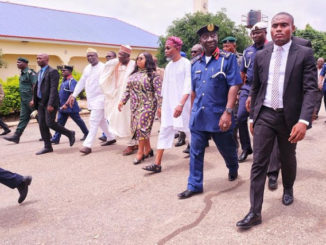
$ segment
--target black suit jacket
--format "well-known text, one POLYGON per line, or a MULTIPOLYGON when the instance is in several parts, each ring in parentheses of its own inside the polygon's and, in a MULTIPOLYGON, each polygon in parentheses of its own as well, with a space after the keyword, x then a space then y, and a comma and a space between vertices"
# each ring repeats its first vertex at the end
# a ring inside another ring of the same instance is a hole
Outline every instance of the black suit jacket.
POLYGON ((59 106, 58 83, 59 85, 59 74, 57 70, 52 68, 52 67, 48 66, 43 75, 41 86, 41 91, 42 97, 41 99, 37 98, 38 80, 34 88, 34 104, 37 109, 39 103, 40 103, 46 107, 46 106, 50 105, 56 108, 60 107, 59 106))
MULTIPOLYGON (((285 75, 283 94, 283 103, 285 120, 288 127, 290 129, 301 119, 311 122, 313 112, 315 104, 315 98, 317 94, 317 72, 312 49, 296 44, 293 41, 290 48, 286 66, 285 75)), ((254 65, 254 74, 253 83, 250 94, 251 96, 251 106, 250 117, 255 123, 262 108, 266 93, 267 84, 270 62, 274 46, 273 45, 269 45, 262 50, 257 52, 254 65)))

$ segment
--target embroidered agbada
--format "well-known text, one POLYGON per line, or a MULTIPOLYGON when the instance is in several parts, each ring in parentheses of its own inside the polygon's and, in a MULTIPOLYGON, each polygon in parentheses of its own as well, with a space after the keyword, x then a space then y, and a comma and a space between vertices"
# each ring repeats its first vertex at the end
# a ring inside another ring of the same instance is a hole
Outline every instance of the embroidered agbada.
POLYGON ((137 140, 141 140, 148 139, 150 136, 153 123, 155 116, 157 105, 161 107, 162 98, 161 95, 161 88, 162 84, 159 76, 157 75, 150 80, 148 77, 146 70, 136 72, 129 77, 125 92, 122 101, 125 105, 130 98, 131 119, 131 123, 130 127, 133 138, 137 140))
POLYGON ((130 137, 130 118, 131 114, 129 101, 123 108, 121 112, 118 111, 118 105, 121 100, 127 84, 128 78, 135 66, 135 61, 130 60, 127 66, 120 64, 118 59, 114 59, 109 61, 105 64, 104 69, 101 75, 100 80, 100 85, 104 94, 105 98, 105 116, 109 123, 109 128, 111 132, 120 137, 130 137))

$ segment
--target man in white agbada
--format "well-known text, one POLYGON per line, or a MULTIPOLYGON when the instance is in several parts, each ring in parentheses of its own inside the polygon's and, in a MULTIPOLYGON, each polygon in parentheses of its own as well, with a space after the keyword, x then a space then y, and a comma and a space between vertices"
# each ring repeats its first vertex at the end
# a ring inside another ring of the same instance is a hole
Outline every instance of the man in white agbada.
POLYGON ((123 107, 122 112, 118 112, 118 105, 121 99, 126 87, 129 75, 131 74, 135 66, 135 61, 130 60, 131 48, 129 45, 122 45, 118 53, 118 58, 108 61, 105 65, 102 73, 100 79, 100 85, 105 96, 105 116, 109 123, 109 128, 111 132, 117 136, 122 137, 129 137, 128 147, 123 151, 123 155, 129 155, 133 153, 137 150, 137 141, 131 139, 130 122, 131 114, 129 100, 127 105, 123 107))
POLYGON ((103 63, 99 61, 98 55, 96 49, 88 48, 87 51, 87 59, 90 64, 87 65, 84 70, 81 78, 77 84, 73 93, 69 98, 68 103, 72 106, 75 99, 84 88, 86 93, 88 109, 91 110, 89 122, 90 126, 89 132, 83 144, 83 148, 80 149, 80 152, 87 154, 91 153, 92 149, 91 148, 94 142, 99 126, 105 134, 107 138, 107 142, 101 145, 110 145, 116 143, 115 136, 109 131, 107 122, 104 115, 104 95, 99 84, 99 79, 104 67, 103 63))
POLYGON ((161 123, 160 132, 158 137, 157 152, 155 159, 155 163, 145 167, 142 169, 156 173, 161 172, 161 162, 164 150, 172 147, 174 138, 175 132, 180 131, 184 132, 190 140, 189 120, 190 118, 190 100, 189 96, 191 92, 191 64, 189 60, 180 55, 181 48, 183 43, 180 38, 172 36, 167 39, 165 46, 165 55, 170 61, 166 67, 164 77, 162 88, 162 108, 158 108, 158 114, 161 114, 161 123))

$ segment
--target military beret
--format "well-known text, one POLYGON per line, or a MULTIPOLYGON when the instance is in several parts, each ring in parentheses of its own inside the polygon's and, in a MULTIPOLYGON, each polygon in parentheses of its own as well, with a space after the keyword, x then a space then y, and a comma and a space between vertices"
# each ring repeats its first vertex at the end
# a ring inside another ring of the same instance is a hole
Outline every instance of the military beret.
POLYGON ((64 70, 69 70, 71 73, 73 70, 73 66, 64 65, 62 68, 62 70, 66 69, 64 70))
POLYGON ((201 28, 197 31, 197 34, 200 36, 205 33, 210 32, 217 32, 219 29, 219 27, 213 24, 209 24, 201 28))
POLYGON ((231 36, 229 36, 225 38, 221 41, 222 43, 235 42, 237 41, 237 39, 231 36))
POLYGON ((29 61, 28 59, 21 57, 20 57, 16 60, 26 63, 30 62, 29 61))

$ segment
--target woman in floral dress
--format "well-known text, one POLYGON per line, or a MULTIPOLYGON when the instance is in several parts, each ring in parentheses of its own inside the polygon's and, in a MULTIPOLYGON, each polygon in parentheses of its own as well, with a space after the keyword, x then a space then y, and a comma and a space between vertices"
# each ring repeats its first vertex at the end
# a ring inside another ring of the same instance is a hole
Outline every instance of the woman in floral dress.
POLYGON ((131 116, 131 131, 133 138, 139 141, 139 145, 137 155, 133 162, 135 164, 139 164, 142 160, 154 155, 150 145, 150 136, 153 123, 155 117, 156 109, 161 107, 162 100, 161 93, 162 82, 156 72, 156 68, 151 53, 144 52, 139 54, 136 60, 135 68, 129 77, 129 78, 124 95, 118 107, 119 112, 130 98, 131 116))

